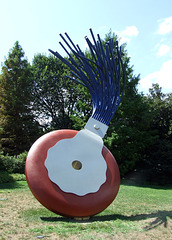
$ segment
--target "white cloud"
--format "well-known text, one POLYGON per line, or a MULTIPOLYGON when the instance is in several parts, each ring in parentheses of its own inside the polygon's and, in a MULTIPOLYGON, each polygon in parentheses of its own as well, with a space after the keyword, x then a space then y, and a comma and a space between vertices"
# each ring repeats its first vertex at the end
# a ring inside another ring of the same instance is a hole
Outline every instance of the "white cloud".
POLYGON ((168 93, 172 92, 172 60, 167 60, 169 61, 164 62, 161 67, 159 71, 154 72, 148 75, 142 79, 140 81, 140 85, 139 90, 144 92, 148 92, 149 88, 152 87, 152 83, 158 83, 161 88, 162 86, 162 90, 164 93, 168 93))
POLYGON ((119 37, 118 40, 120 43, 120 44, 127 43, 130 41, 130 38, 124 37, 119 37))
POLYGON ((127 37, 137 36, 139 32, 136 26, 128 26, 125 28, 126 29, 121 32, 120 33, 121 36, 129 36, 127 37))
POLYGON ((158 34, 166 34, 172 31, 172 17, 168 17, 170 18, 166 18, 162 20, 160 20, 161 22, 159 25, 158 34))
POLYGON ((163 56, 167 54, 171 49, 171 47, 169 47, 169 46, 165 44, 161 44, 158 50, 157 55, 159 56, 163 56))
POLYGON ((136 36, 140 33, 139 32, 136 26, 127 26, 124 30, 118 33, 119 39, 119 40, 121 44, 125 42, 129 42, 133 36, 134 37, 136 36))

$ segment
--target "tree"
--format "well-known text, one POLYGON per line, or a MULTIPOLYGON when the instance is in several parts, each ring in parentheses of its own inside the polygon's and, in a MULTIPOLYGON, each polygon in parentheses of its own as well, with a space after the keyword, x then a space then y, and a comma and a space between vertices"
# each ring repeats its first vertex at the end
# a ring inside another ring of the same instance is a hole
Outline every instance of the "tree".
POLYGON ((137 86, 140 79, 139 75, 135 76, 133 72, 133 68, 129 64, 131 59, 127 56, 127 52, 125 50, 124 54, 123 59, 126 71, 126 83, 125 92, 121 103, 115 115, 110 124, 106 140, 105 141, 107 145, 117 160, 120 170, 121 175, 123 176, 130 171, 132 171, 142 160, 144 156, 145 150, 154 138, 153 132, 150 128, 150 126, 152 115, 149 110, 149 106, 142 95, 138 93, 137 86))
POLYGON ((168 94, 166 95, 162 93, 162 89, 158 84, 154 84, 153 83, 152 88, 149 89, 149 94, 147 98, 147 100, 153 113, 153 119, 151 125, 152 129, 156 129, 158 131, 157 133, 160 139, 172 139, 172 94, 168 94))
POLYGON ((146 100, 150 106, 150 110, 152 114, 151 129, 155 131, 156 137, 147 148, 144 160, 147 166, 148 172, 148 176, 149 180, 160 184, 171 183, 170 178, 171 180, 172 166, 172 94, 168 94, 166 95, 162 93, 161 87, 157 84, 153 84, 149 90, 149 94, 146 98, 146 100))
POLYGON ((34 107, 37 118, 43 127, 46 131, 50 131, 52 129, 57 129, 72 128, 73 123, 72 116, 76 114, 79 103, 77 103, 80 98, 82 94, 82 88, 75 83, 71 80, 66 77, 66 75, 69 75, 69 70, 67 66, 63 64, 60 60, 52 56, 47 57, 43 55, 39 54, 34 57, 32 68, 34 79, 34 88, 33 92, 34 102, 34 107))
POLYGON ((31 69, 30 65, 24 57, 24 52, 18 41, 16 41, 13 48, 10 51, 7 59, 6 59, 2 68, 2 74, 0 77, 0 127, 1 125, 0 134, 0 144, 1 148, 5 153, 14 154, 18 154, 24 151, 24 150, 28 150, 31 144, 39 134, 38 124, 35 120, 31 109, 31 105, 32 99, 31 94, 33 86, 32 76, 31 69))

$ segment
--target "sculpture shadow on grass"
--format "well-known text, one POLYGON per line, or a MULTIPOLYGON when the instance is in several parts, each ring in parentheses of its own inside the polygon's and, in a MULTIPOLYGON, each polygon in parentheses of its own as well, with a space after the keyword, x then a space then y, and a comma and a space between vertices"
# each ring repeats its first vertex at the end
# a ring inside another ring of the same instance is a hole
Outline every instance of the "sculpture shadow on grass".
POLYGON ((168 218, 172 219, 172 211, 157 211, 157 212, 145 214, 140 214, 128 216, 118 214, 104 215, 103 216, 99 215, 94 216, 87 220, 80 221, 73 219, 62 217, 40 217, 42 221, 51 222, 76 222, 83 223, 81 222, 88 223, 97 222, 110 221, 114 221, 118 219, 128 221, 137 221, 149 219, 153 219, 153 221, 147 226, 143 229, 147 231, 157 227, 160 225, 163 225, 166 229, 168 225, 168 218))

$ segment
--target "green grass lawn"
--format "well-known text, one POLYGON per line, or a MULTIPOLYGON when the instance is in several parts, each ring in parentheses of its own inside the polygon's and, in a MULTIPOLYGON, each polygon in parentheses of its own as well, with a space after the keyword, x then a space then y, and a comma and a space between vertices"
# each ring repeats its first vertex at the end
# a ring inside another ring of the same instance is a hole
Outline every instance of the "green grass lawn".
POLYGON ((25 181, 20 181, 18 182, 0 184, 0 210, 2 213, 0 216, 0 239, 35 239, 39 238, 50 239, 128 239, 171 239, 172 229, 172 191, 170 187, 144 187, 128 185, 125 182, 121 184, 119 192, 115 200, 106 210, 86 221, 77 221, 73 219, 69 219, 55 214, 44 208, 32 195, 25 181))

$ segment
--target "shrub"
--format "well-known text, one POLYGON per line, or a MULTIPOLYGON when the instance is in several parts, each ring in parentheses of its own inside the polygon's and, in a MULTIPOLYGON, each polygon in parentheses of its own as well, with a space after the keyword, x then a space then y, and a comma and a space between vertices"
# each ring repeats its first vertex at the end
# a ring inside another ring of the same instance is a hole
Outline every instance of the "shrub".
POLYGON ((4 155, 3 152, 0 152, 0 169, 1 171, 5 171, 12 172, 13 160, 14 157, 12 156, 7 155, 9 154, 4 155))
POLYGON ((14 182, 15 181, 13 177, 8 173, 3 171, 0 171, 0 184, 10 182, 14 182))
POLYGON ((27 154, 26 150, 25 152, 24 152, 20 154, 15 157, 14 156, 13 163, 13 171, 11 172, 16 173, 24 173, 25 169, 25 165, 27 154))
POLYGON ((0 184, 5 183, 19 181, 25 181, 26 179, 24 174, 11 174, 7 172, 1 171, 0 172, 0 184))
POLYGON ((9 154, 3 155, 3 152, 0 152, 0 170, 3 171, 7 171, 9 173, 24 173, 25 167, 25 163, 27 155, 27 153, 26 151, 16 156, 10 156, 9 154))

